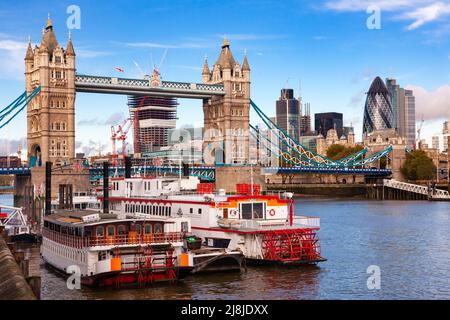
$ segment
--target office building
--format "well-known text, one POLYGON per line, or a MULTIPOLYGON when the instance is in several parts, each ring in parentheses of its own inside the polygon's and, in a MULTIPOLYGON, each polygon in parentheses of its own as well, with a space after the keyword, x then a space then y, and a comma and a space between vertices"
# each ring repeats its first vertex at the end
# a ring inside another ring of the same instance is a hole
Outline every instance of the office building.
POLYGON ((343 135, 343 114, 334 112, 328 112, 326 113, 315 113, 315 131, 322 136, 326 137, 329 130, 335 129, 339 138, 343 135))
POLYGON ((393 128, 393 112, 391 102, 391 96, 386 86, 383 82, 380 77, 376 77, 372 83, 368 92, 367 91, 367 96, 364 110, 363 129, 363 136, 365 136, 371 132, 393 128))

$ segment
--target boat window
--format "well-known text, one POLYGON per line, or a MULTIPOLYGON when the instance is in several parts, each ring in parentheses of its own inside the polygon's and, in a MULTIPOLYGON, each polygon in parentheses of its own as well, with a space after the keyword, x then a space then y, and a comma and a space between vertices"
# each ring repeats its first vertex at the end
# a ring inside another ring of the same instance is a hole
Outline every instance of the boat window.
POLYGON ((171 207, 169 207, 169 216, 171 216, 171 207))
POLYGON ((145 234, 151 234, 152 232, 152 228, 151 224, 145 224, 144 229, 145 234))
POLYGON ((115 236, 115 227, 113 226, 108 226, 107 231, 108 236, 115 236))
POLYGON ((202 209, 200 207, 198 210, 198 214, 202 214, 202 209))
POLYGON ((102 261, 107 259, 107 255, 106 251, 100 251, 98 254, 98 261, 102 261))
POLYGON ((103 237, 104 235, 104 227, 102 226, 100 226, 96 228, 96 236, 99 237, 103 237))
POLYGON ((138 235, 140 235, 142 231, 142 226, 140 224, 136 224, 135 226, 135 230, 138 235))
POLYGON ((244 219, 263 219, 264 217, 264 204, 262 203, 242 203, 241 206, 241 218, 244 219))
POLYGON ((193 212, 193 208, 190 208, 190 214, 194 213, 193 212))
POLYGON ((118 233, 119 235, 123 235, 126 234, 126 229, 124 225, 119 225, 118 228, 118 233))
POLYGON ((189 229, 189 225, 187 221, 185 222, 181 222, 181 232, 187 232, 189 231, 188 227, 189 229))
POLYGON ((253 218, 256 219, 263 219, 264 217, 263 207, 263 203, 254 203, 253 206, 253 218))
POLYGON ((244 219, 252 219, 252 204, 250 203, 248 204, 241 204, 241 218, 244 219))
POLYGON ((160 223, 156 223, 158 224, 155 224, 154 229, 154 233, 162 233, 162 225, 160 223))

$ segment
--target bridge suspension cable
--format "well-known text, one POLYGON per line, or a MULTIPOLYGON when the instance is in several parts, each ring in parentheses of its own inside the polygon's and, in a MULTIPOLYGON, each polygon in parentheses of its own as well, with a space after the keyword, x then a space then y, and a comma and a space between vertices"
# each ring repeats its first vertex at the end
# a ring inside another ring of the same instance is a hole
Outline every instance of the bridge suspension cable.
POLYGON ((319 154, 306 147, 294 139, 276 124, 251 100, 250 104, 272 134, 277 138, 276 142, 263 135, 258 135, 259 131, 250 124, 250 133, 258 140, 264 139, 269 145, 268 149, 270 153, 283 160, 287 163, 294 166, 320 167, 331 168, 361 167, 379 160, 380 158, 385 157, 392 151, 392 146, 385 149, 366 158, 363 158, 368 151, 368 148, 366 148, 339 160, 335 161, 319 154))
POLYGON ((29 104, 31 100, 39 94, 41 87, 39 86, 27 96, 26 91, 16 99, 9 105, 5 108, 0 111, 0 130, 7 125, 29 104))

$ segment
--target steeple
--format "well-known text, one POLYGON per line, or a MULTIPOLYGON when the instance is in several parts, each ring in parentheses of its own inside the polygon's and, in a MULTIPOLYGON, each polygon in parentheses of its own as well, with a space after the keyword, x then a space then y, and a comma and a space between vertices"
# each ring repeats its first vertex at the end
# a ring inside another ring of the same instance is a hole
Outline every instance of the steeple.
POLYGON ((230 44, 226 36, 225 35, 224 40, 222 46, 222 48, 225 48, 230 46, 230 44))
POLYGON ((208 75, 210 74, 210 70, 208 64, 208 59, 206 55, 205 57, 203 69, 203 70, 202 74, 204 75, 208 75))
POLYGON ((242 70, 245 71, 250 71, 250 69, 247 57, 247 50, 245 50, 244 57, 243 65, 242 66, 242 70))
POLYGON ((31 39, 29 35, 28 40, 28 44, 25 60, 32 60, 34 59, 34 55, 31 45, 31 39))
POLYGON ((69 37, 67 46, 66 51, 66 55, 71 56, 75 56, 75 52, 73 47, 72 40, 71 31, 69 31, 69 37))
POLYGON ((50 17, 50 13, 48 13, 48 17, 46 25, 46 30, 47 30, 53 27, 52 24, 52 22, 50 17))

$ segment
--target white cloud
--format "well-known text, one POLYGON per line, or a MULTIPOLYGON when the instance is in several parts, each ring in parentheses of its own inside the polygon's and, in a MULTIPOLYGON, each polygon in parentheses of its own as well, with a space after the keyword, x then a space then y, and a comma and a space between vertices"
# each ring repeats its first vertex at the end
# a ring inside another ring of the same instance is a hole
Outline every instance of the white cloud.
POLYGON ((450 119, 450 85, 444 85, 440 87, 433 91, 428 91, 421 86, 413 85, 409 85, 405 88, 413 90, 416 101, 416 119, 420 119, 423 114, 425 120, 450 119))
POLYGON ((413 30, 418 28, 425 24, 436 20, 450 14, 450 5, 442 2, 438 2, 425 7, 416 8, 416 10, 402 14, 400 17, 401 18, 409 20, 413 20, 414 22, 410 24, 407 28, 409 30, 413 30))
POLYGON ((2 35, 0 39, 0 78, 9 79, 13 78, 14 79, 23 80, 23 75, 25 67, 24 64, 24 59, 26 51, 27 46, 27 42, 23 42, 8 38, 5 38, 6 35, 2 35))
POLYGON ((105 126, 118 125, 122 123, 125 119, 125 116, 123 112, 117 112, 110 115, 109 118, 104 121, 99 120, 98 118, 84 119, 81 120, 77 122, 78 127, 79 126, 105 126))
POLYGON ((353 12, 366 11, 370 5, 377 5, 382 11, 397 13, 395 19, 412 21, 407 28, 409 30, 414 30, 426 24, 440 19, 446 16, 450 15, 450 4, 448 0, 437 1, 435 0, 380 0, 376 1, 372 0, 339 0, 335 1, 326 1, 324 5, 325 9, 341 12, 353 12))

